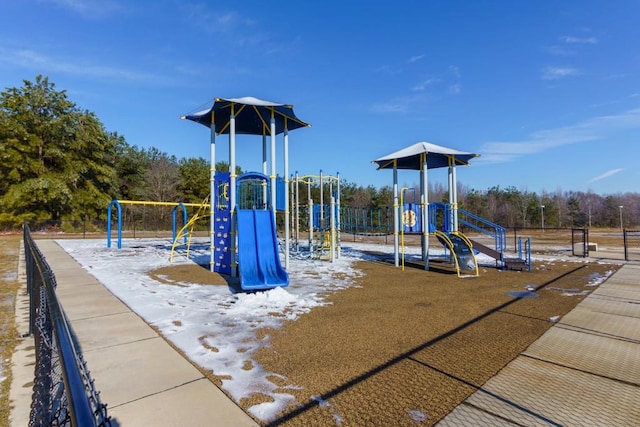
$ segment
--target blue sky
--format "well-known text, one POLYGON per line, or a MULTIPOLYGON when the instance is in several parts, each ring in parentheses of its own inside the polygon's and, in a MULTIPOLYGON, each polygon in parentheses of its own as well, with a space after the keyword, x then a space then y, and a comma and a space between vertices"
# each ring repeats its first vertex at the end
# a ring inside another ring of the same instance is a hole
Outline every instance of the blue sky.
MULTIPOLYGON (((88 0, 22 0, 0 4, 0 89, 19 86, 39 74, 47 76, 80 107, 94 112, 107 128, 124 136, 131 145, 156 147, 176 157, 210 157, 208 128, 178 118, 212 104, 213 98, 250 96, 294 105, 295 114, 313 126, 290 132, 290 172, 336 174, 361 185, 391 185, 391 171, 377 171, 370 161, 421 140, 482 155, 457 172, 459 182, 478 191, 497 186, 537 192, 590 191, 602 194, 638 192, 640 179, 640 3, 634 0, 434 1, 373 2, 369 1, 294 1, 88 0)), ((239 136, 237 162, 247 171, 261 168, 261 138, 239 136)), ((217 159, 228 159, 227 136, 218 138, 217 159)), ((401 185, 418 183, 417 171, 400 174, 401 185)), ((446 170, 429 171, 430 180, 446 184, 446 170)), ((281 141, 279 137, 278 169, 282 172, 281 141)))

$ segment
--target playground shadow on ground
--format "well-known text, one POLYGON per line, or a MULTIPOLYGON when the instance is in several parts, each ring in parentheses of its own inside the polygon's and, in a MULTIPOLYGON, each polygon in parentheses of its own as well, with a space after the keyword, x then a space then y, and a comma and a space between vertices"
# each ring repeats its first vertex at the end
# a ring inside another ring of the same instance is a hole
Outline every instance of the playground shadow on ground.
MULTIPOLYGON (((429 271, 439 274, 448 275, 456 275, 457 273, 454 265, 450 263, 446 260, 441 258, 430 259, 429 264, 429 271)), ((361 251, 367 255, 370 262, 377 262, 388 265, 395 266, 395 259, 393 254, 371 251, 361 251)), ((400 258, 399 263, 399 267, 402 268, 403 264, 405 269, 425 270, 425 264, 423 260, 405 259, 404 263, 400 258)))
MULTIPOLYGON (((449 272, 423 271, 419 263, 403 270, 376 258, 356 264, 364 274, 358 281, 358 286, 329 295, 327 306, 316 308, 296 321, 287 323, 282 329, 264 331, 270 338, 270 346, 259 350, 255 360, 266 370, 278 376, 279 392, 293 394, 297 401, 266 425, 300 426, 313 425, 334 425, 337 418, 344 425, 434 425, 544 333, 554 323, 550 319, 569 312, 584 296, 563 296, 562 289, 590 289, 588 276, 595 273, 604 274, 613 266, 597 264, 538 264, 533 272, 505 271, 483 267, 479 277, 459 278, 449 272), (513 298, 509 292, 534 286, 538 298, 513 298)), ((239 403, 245 409, 269 399, 257 392, 253 397, 239 403)))

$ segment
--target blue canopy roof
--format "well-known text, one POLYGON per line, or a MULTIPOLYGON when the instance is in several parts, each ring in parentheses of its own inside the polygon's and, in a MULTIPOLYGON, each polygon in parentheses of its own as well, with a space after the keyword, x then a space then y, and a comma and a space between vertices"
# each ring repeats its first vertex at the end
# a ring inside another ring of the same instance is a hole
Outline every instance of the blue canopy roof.
POLYGON ((205 110, 185 115, 180 118, 194 121, 208 127, 212 125, 212 114, 215 119, 215 130, 217 134, 229 134, 230 130, 229 122, 232 111, 235 115, 235 134, 270 135, 270 122, 272 115, 275 119, 275 126, 276 134, 282 133, 285 129, 292 130, 302 127, 311 126, 298 118, 293 111, 293 106, 262 100, 252 97, 243 97, 241 98, 215 98, 213 106, 205 110))
POLYGON ((469 153, 448 148, 427 142, 420 142, 385 156, 378 158, 372 162, 378 164, 378 169, 393 169, 395 164, 398 169, 421 170, 422 155, 426 153, 427 168, 431 169, 445 167, 452 165, 468 165, 469 159, 480 156, 479 154, 469 153))

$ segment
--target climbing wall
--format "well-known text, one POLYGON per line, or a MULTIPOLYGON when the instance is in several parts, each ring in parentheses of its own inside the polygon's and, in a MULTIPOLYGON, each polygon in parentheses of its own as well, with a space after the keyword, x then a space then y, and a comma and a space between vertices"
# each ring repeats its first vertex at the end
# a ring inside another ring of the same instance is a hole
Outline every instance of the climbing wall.
POLYGON ((230 177, 229 173, 223 172, 216 172, 214 180, 214 184, 216 191, 214 200, 215 218, 215 222, 214 233, 215 237, 214 260, 214 271, 222 274, 231 275, 231 214, 228 195, 229 189, 230 177))

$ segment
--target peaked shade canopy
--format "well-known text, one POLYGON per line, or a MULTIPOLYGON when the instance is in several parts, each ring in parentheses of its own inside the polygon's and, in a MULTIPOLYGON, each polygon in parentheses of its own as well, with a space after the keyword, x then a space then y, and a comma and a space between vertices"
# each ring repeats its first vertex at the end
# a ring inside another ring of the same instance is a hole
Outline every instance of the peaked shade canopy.
POLYGON ((420 142, 395 152, 379 158, 372 162, 378 164, 378 170, 383 169, 394 169, 394 160, 397 160, 396 169, 421 170, 422 154, 426 154, 427 168, 432 169, 450 166, 450 159, 452 159, 455 165, 468 165, 469 160, 480 155, 478 154, 464 152, 444 147, 427 142, 420 142))
POLYGON ((302 127, 311 126, 299 119, 293 111, 293 106, 271 102, 252 97, 242 97, 240 98, 215 98, 213 106, 205 110, 185 115, 180 118, 194 121, 210 128, 212 123, 212 114, 215 119, 215 130, 217 134, 230 134, 230 117, 233 111, 235 115, 235 134, 259 135, 270 134, 270 122, 272 115, 275 119, 275 133, 279 134, 286 130, 292 130, 302 127))

